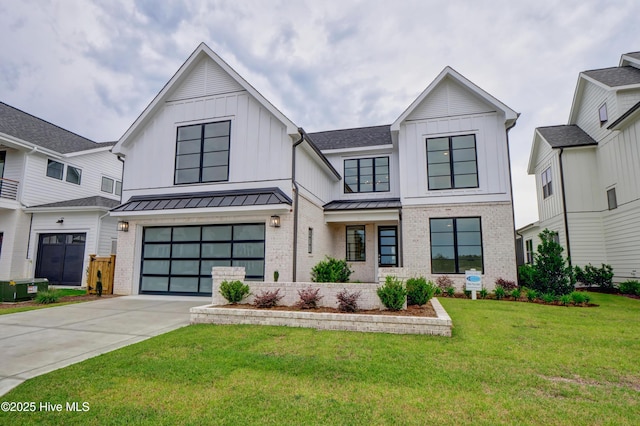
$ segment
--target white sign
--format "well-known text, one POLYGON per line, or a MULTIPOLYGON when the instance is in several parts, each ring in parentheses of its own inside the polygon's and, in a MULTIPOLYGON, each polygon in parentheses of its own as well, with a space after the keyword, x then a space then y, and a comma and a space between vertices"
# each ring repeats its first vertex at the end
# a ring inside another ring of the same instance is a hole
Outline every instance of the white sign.
POLYGON ((28 286, 27 291, 28 294, 37 293, 38 289, 37 285, 32 285, 34 286, 28 286))
POLYGON ((466 279, 466 291, 482 290, 481 272, 474 269, 465 271, 466 279))

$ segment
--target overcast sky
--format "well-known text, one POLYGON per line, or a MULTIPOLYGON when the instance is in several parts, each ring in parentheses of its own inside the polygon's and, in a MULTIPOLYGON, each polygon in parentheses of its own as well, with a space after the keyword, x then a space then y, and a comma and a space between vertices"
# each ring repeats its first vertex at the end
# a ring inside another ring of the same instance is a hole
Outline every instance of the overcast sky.
POLYGON ((447 64, 522 115, 510 135, 511 157, 517 227, 537 220, 534 180, 526 171, 534 127, 566 123, 579 71, 618 65, 621 53, 640 51, 640 3, 636 0, 439 1, 264 0, 198 1, 142 0, 138 1, 38 0, 0 0, 0 100, 98 142, 118 139, 199 44, 204 41, 289 118, 308 132, 392 123, 447 64))

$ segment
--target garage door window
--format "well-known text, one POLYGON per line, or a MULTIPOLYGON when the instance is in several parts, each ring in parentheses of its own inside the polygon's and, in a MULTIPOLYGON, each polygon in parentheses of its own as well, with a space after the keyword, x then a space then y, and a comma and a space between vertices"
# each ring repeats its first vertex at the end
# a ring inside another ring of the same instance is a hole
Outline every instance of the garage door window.
POLYGON ((239 224, 237 225, 221 225, 174 227, 150 227, 144 229, 141 282, 140 289, 142 293, 174 293, 211 295, 211 270, 212 266, 244 266, 246 271, 246 280, 264 280, 265 224, 239 224))

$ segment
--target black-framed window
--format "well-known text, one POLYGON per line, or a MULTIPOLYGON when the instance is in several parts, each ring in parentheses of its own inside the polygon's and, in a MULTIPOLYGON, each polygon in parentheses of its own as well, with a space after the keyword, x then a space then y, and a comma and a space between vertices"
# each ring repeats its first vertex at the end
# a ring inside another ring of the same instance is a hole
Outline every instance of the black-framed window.
POLYGON ((526 256, 526 263, 528 264, 532 264, 534 263, 533 256, 533 243, 532 239, 529 239, 525 241, 526 256))
POLYGON ((431 248, 431 259, 432 273, 446 273, 461 274, 470 269, 483 270, 483 255, 481 221, 480 217, 467 217, 465 218, 436 218, 430 219, 431 248))
POLYGON ((82 170, 78 168, 71 166, 67 166, 66 179, 66 181, 75 184, 79 185, 81 184, 81 180, 82 170))
POLYGON ((612 189, 607 190, 607 194, 608 208, 610 210, 616 209, 618 205, 617 204, 617 197, 615 188, 610 188, 612 189))
POLYGON ((104 192, 109 193, 113 193, 114 181, 113 179, 106 177, 102 177, 101 186, 101 191, 104 192))
POLYGON ((178 127, 177 132, 175 173, 174 184, 228 181, 229 163, 230 129, 231 125, 230 121, 208 123, 178 127))
POLYGON ((548 167, 542 174, 541 176, 543 192, 543 198, 546 198, 545 199, 553 194, 552 177, 551 167, 548 167))
POLYGON ((354 262, 366 261, 365 238, 365 225, 357 225, 355 226, 346 226, 346 260, 354 262))
POLYGON ((429 190, 475 188, 479 187, 475 135, 471 134, 427 139, 427 154, 428 186, 429 190))
POLYGON ((308 254, 312 254, 313 250, 313 228, 308 228, 308 254))
POLYGON ((599 116, 600 124, 601 126, 607 122, 608 120, 608 115, 607 106, 605 102, 599 109, 599 116))
POLYGON ((211 270, 213 266, 244 266, 247 280, 264 280, 265 254, 265 224, 250 224, 215 225, 168 227, 144 227, 140 289, 141 293, 211 294, 211 270))
POLYGON ((47 167, 46 176, 60 180, 63 180, 64 164, 61 163, 54 160, 48 159, 47 167))
POLYGON ((344 160, 344 193, 385 192, 391 191, 390 190, 389 157, 377 157, 373 158, 365 158, 344 160))

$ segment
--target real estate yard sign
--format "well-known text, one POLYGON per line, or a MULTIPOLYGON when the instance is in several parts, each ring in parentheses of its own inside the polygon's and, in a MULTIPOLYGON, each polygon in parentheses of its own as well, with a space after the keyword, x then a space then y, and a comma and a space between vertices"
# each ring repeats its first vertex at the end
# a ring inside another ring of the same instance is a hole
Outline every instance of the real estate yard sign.
POLYGON ((465 282, 467 291, 471 291, 472 295, 472 300, 476 300, 476 291, 482 290, 481 272, 474 269, 469 270, 465 271, 465 282))

